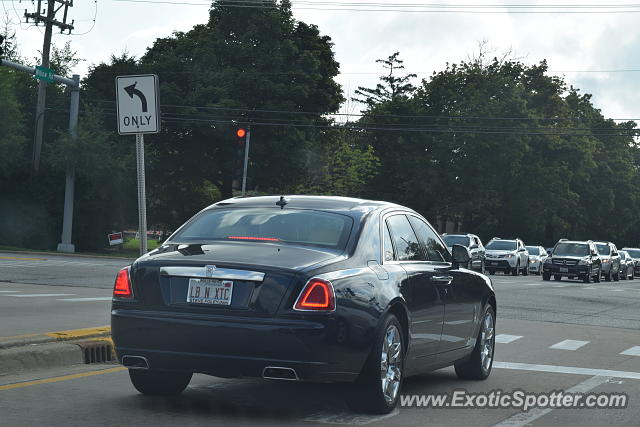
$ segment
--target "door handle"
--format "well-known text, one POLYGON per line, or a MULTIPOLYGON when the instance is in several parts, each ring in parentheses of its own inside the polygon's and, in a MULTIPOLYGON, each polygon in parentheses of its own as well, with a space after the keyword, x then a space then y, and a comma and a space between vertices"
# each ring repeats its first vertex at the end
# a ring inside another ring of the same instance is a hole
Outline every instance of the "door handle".
POLYGON ((430 280, 435 283, 449 285, 453 281, 453 277, 451 276, 432 276, 430 280))

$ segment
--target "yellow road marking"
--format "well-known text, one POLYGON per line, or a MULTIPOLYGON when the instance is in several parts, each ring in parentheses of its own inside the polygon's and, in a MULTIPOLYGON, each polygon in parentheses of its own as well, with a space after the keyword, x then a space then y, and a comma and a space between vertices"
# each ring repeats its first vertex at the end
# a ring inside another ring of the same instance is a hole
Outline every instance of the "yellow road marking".
POLYGON ((52 332, 44 334, 44 335, 61 340, 68 340, 86 337, 89 336, 103 334, 109 334, 111 329, 110 326, 102 326, 100 327, 88 328, 71 330, 52 332))
POLYGON ((46 379, 36 380, 17 383, 5 385, 0 385, 0 391, 26 387, 30 386, 53 383, 81 378, 98 375, 118 372, 128 369, 124 367, 115 367, 117 368, 104 369, 106 370, 93 371, 82 373, 50 378, 46 379))
POLYGON ((4 256, 0 256, 0 259, 9 260, 16 260, 35 261, 46 261, 46 259, 38 258, 32 258, 18 257, 4 256))

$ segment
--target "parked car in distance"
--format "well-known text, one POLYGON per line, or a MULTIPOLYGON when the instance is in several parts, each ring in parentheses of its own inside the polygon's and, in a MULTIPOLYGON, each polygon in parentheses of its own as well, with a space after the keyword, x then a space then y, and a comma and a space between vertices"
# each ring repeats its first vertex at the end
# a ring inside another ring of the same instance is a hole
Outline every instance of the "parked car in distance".
POLYGON ((602 277, 607 281, 619 281, 620 259, 616 246, 612 242, 598 241, 594 241, 599 255, 602 261, 602 277))
POLYGON ((523 242, 519 239, 503 239, 495 237, 486 246, 486 269, 492 276, 497 271, 502 271, 506 274, 510 272, 513 276, 517 276, 521 271, 523 275, 528 275, 529 255, 523 242))
POLYGON ((620 257, 620 261, 619 278, 622 280, 628 280, 626 279, 633 280, 634 276, 635 261, 631 258, 627 251, 623 250, 618 251, 620 257))
POLYGON ((640 276, 640 248, 634 248, 626 247, 622 249, 625 250, 629 255, 634 262, 634 276, 640 276))
POLYGON ((596 282, 600 282, 601 268, 601 260, 598 254, 595 244, 591 241, 572 241, 565 239, 561 239, 554 247, 543 264, 543 272, 542 276, 543 280, 548 281, 553 276, 554 280, 559 281, 564 277, 570 278, 579 278, 585 283, 596 282))
POLYGON ((485 273, 485 248, 478 236, 471 234, 453 234, 443 233, 442 238, 448 249, 451 251, 454 244, 458 244, 468 248, 471 258, 470 264, 467 268, 476 270, 485 273))
POLYGON ((129 369, 130 380, 140 393, 152 395, 177 395, 187 387, 194 372, 227 378, 256 377, 274 380, 351 383, 345 397, 353 409, 374 413, 389 413, 397 406, 404 378, 452 365, 460 379, 487 379, 492 369, 495 341, 496 299, 491 280, 485 275, 459 267, 471 261, 467 247, 453 244, 451 254, 429 222, 413 210, 391 203, 339 197, 303 196, 266 196, 223 200, 198 212, 157 248, 120 270, 115 281, 111 311, 111 331, 118 361, 129 369))
POLYGON ((527 250, 529 254, 529 272, 532 272, 536 274, 541 275, 543 270, 543 265, 544 261, 547 257, 547 252, 544 247, 540 246, 526 246, 527 250))

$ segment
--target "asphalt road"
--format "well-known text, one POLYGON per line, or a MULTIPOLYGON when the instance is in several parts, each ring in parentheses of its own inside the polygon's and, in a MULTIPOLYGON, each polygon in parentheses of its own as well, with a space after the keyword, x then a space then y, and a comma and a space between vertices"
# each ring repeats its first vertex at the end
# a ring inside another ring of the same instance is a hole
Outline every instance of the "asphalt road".
MULTIPOLYGON (((407 380, 402 394, 434 395, 463 389, 472 392, 500 391, 505 394, 517 390, 539 393, 557 390, 601 393, 618 392, 628 394, 628 406, 622 409, 533 409, 525 412, 517 408, 403 408, 383 418, 352 413, 343 402, 344 387, 246 379, 230 380, 197 375, 183 395, 173 399, 141 397, 131 386, 126 372, 115 365, 90 365, 0 377, 0 410, 4 425, 36 424, 45 420, 52 425, 175 425, 199 425, 220 422, 241 425, 307 425, 311 424, 364 425, 502 426, 636 426, 640 417, 640 310, 640 279, 587 285, 575 281, 543 282, 540 276, 516 277, 496 275, 492 277, 497 292, 498 307, 496 363, 489 379, 480 382, 458 381, 451 367, 407 380)), ((2 258, 16 255, 0 254, 0 292, 0 306, 0 336, 49 330, 58 322, 68 328, 78 328, 108 324, 109 301, 89 298, 107 298, 116 272, 126 262, 69 258, 47 256, 45 261, 33 261, 18 272, 10 265, 19 262, 2 258), (57 263, 74 260, 61 269, 57 263), (50 296, 46 294, 75 294, 50 296)))

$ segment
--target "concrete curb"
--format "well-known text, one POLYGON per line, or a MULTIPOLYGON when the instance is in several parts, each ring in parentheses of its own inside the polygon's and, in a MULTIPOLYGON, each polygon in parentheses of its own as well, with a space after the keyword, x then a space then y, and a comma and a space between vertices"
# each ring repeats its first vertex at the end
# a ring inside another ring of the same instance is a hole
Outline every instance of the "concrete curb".
POLYGON ((28 346, 32 345, 50 343, 61 341, 67 341, 83 339, 110 337, 111 330, 109 325, 99 327, 78 329, 37 334, 31 334, 7 337, 0 337, 0 350, 16 347, 28 346))
POLYGON ((22 371, 27 371, 60 367, 66 367, 71 365, 95 363, 109 363, 115 362, 115 354, 112 339, 108 336, 97 338, 91 338, 78 341, 34 343, 8 348, 0 349, 0 376, 13 374, 22 371))

